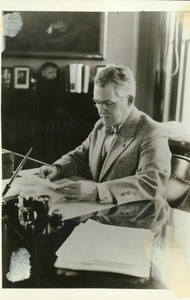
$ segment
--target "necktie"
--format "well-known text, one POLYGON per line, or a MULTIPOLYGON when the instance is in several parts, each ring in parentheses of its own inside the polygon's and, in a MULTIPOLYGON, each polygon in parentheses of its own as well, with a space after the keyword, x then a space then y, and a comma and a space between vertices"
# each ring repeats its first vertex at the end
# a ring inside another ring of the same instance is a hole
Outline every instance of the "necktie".
POLYGON ((109 135, 117 134, 118 126, 107 126, 105 130, 106 137, 107 136, 111 136, 109 135))
POLYGON ((116 134, 117 134, 118 126, 109 126, 108 128, 108 125, 105 129, 105 139, 102 150, 101 157, 100 170, 102 167, 108 152, 114 139, 116 134))

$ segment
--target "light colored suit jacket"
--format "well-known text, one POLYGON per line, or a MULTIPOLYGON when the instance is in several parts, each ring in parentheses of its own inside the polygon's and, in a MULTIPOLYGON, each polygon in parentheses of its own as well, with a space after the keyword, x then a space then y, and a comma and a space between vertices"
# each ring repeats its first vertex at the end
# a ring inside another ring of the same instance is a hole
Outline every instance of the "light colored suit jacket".
POLYGON ((65 177, 73 175, 86 176, 89 180, 89 173, 92 180, 99 183, 105 192, 105 202, 108 194, 108 192, 114 202, 120 204, 142 200, 155 200, 166 204, 165 197, 166 185, 170 175, 170 165, 171 155, 168 144, 167 134, 159 123, 153 120, 148 116, 134 107, 130 115, 120 129, 109 151, 102 167, 100 167, 101 163, 101 154, 105 136, 105 128, 102 123, 101 119, 95 124, 94 128, 88 137, 79 147, 65 155, 54 163, 61 166, 65 177))

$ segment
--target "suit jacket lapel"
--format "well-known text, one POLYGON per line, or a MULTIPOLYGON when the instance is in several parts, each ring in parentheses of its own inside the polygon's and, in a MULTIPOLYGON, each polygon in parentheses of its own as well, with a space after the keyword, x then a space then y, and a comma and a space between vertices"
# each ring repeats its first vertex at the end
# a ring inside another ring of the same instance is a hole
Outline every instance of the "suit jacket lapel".
POLYGON ((140 114, 137 108, 135 107, 134 107, 131 113, 120 129, 116 138, 111 146, 104 163, 99 177, 99 181, 103 178, 110 168, 116 159, 128 148, 131 143, 135 138, 135 134, 136 128, 140 118, 140 114))
POLYGON ((99 176, 100 167, 102 155, 102 150, 103 144, 105 137, 105 130, 101 129, 103 130, 98 130, 96 144, 95 142, 95 147, 93 153, 91 168, 91 170, 94 180, 97 181, 99 176))

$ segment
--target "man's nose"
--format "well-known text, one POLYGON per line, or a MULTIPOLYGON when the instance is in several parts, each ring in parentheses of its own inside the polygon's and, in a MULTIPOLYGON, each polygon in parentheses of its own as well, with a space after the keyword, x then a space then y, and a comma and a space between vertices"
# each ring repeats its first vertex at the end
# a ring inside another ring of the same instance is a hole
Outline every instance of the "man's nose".
POLYGON ((106 110, 104 106, 105 105, 99 105, 98 110, 99 114, 102 115, 105 111, 106 110))

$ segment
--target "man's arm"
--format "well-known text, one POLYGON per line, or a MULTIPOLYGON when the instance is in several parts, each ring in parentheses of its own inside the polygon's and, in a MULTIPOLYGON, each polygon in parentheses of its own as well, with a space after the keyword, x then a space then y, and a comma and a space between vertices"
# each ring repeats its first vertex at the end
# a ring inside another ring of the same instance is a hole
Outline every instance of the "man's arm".
POLYGON ((108 202, 112 201, 118 204, 142 200, 160 199, 164 200, 165 196, 166 185, 168 181, 170 174, 170 168, 171 154, 169 150, 167 136, 159 135, 154 135, 156 136, 144 140, 140 148, 140 153, 139 157, 138 168, 135 175, 125 177, 120 179, 110 180, 97 184, 98 190, 99 192, 100 202, 108 202))
POLYGON ((65 155, 64 154, 61 158, 54 162, 52 166, 47 166, 45 165, 41 167, 39 173, 40 177, 49 179, 50 180, 60 177, 69 177, 73 175, 77 175, 82 177, 82 174, 85 178, 84 174, 85 172, 86 177, 89 177, 89 162, 88 160, 89 146, 91 138, 91 133, 86 140, 78 147, 75 150, 71 151, 65 155))
POLYGON ((77 175, 81 177, 83 177, 87 179, 92 179, 92 177, 89 166, 89 149, 91 144, 92 138, 92 137, 101 123, 99 119, 95 124, 93 129, 89 135, 83 143, 74 150, 64 155, 59 159, 55 161, 53 165, 59 165, 62 170, 62 174, 64 177, 68 177, 73 175, 77 175))
POLYGON ((73 175, 76 175, 87 178, 89 177, 89 148, 92 132, 83 143, 78 147, 74 150, 69 152, 68 154, 64 155, 59 159, 52 164, 61 167, 61 174, 65 177, 69 177, 73 175))

